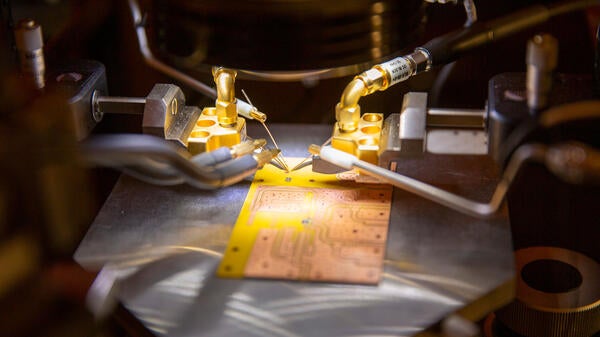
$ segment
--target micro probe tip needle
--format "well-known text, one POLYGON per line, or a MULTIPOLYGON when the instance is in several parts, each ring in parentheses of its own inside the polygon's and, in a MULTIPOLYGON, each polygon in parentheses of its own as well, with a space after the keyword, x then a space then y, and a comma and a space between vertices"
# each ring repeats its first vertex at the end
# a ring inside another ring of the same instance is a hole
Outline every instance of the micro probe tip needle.
MULTIPOLYGON (((266 119, 266 115, 257 110, 253 112, 257 115, 251 115, 263 125, 274 145, 278 150, 279 147, 270 131, 265 123, 266 119)), ((275 160, 281 164, 286 172, 286 173, 290 173, 290 169, 288 164, 281 152, 280 152, 275 160)), ((249 104, 255 109, 255 108, 245 91, 242 89, 242 93, 245 97, 249 104)))

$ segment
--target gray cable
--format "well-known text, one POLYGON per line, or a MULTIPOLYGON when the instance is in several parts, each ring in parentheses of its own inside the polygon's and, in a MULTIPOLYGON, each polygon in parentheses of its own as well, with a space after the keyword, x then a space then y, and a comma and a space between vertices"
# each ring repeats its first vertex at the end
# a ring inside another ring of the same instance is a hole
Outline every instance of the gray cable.
POLYGON ((201 189, 211 189, 223 187, 237 182, 252 174, 258 168, 258 163, 252 155, 248 155, 221 163, 213 167, 202 166, 189 160, 191 156, 186 151, 162 139, 153 136, 134 134, 124 135, 105 135, 93 137, 81 144, 82 159, 89 164, 108 166, 121 169, 140 180, 159 185, 171 185, 184 182, 201 189))
POLYGON ((91 138, 81 144, 81 156, 86 163, 99 166, 106 166, 120 169, 134 177, 149 183, 160 185, 172 185, 182 180, 189 181, 194 179, 196 188, 211 189, 220 187, 220 177, 205 168, 190 163, 188 159, 189 153, 164 140, 153 136, 143 135, 104 135, 91 138), (186 171, 185 175, 180 172, 186 171))
POLYGON ((231 159, 233 158, 231 152, 231 150, 227 147, 221 147, 213 151, 206 152, 193 156, 190 160, 196 164, 202 166, 208 167, 213 166, 231 159))
MULTIPOLYGON (((228 186, 237 183, 255 172, 257 168, 257 162, 252 155, 244 155, 242 157, 225 162, 214 167, 214 169, 210 172, 218 177, 213 183, 212 187, 216 188, 228 186)), ((193 175, 189 175, 182 171, 184 178, 188 184, 201 189, 206 189, 193 175)))
POLYGON ((171 186, 183 184, 186 181, 180 177, 156 177, 148 172, 144 172, 144 168, 134 167, 120 167, 119 170, 128 175, 136 179, 144 182, 150 184, 160 186, 171 186))

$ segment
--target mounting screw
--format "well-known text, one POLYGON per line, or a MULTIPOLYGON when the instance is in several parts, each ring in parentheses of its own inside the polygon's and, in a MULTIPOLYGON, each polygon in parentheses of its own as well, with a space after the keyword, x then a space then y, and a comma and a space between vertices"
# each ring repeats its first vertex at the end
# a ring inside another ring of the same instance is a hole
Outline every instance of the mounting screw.
POLYGON ((95 90, 92 95, 92 117, 95 122, 98 123, 103 119, 103 115, 104 115, 103 111, 101 111, 100 106, 98 103, 98 97, 102 95, 101 94, 98 90, 95 90))

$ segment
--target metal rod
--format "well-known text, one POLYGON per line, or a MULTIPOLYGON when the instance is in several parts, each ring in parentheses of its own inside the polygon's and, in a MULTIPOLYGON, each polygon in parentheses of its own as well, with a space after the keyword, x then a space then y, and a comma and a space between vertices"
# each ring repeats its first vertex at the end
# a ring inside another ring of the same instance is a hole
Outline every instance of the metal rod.
POLYGON ((485 125, 486 111, 474 109, 473 110, 465 109, 427 109, 427 127, 440 127, 463 128, 477 128, 482 129, 485 125))
POLYGON ((98 112, 106 114, 127 114, 142 115, 144 111, 146 100, 145 98, 122 97, 100 96, 95 98, 94 109, 98 112))

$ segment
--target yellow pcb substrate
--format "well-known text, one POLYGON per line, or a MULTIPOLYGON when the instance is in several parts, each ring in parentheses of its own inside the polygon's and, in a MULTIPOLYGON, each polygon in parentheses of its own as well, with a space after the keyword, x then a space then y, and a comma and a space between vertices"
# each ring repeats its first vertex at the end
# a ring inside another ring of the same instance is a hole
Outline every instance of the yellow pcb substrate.
POLYGON ((217 273, 220 277, 236 278, 247 277, 329 282, 377 284, 381 276, 390 211, 392 189, 390 185, 374 184, 359 184, 348 179, 351 175, 326 175, 312 172, 310 166, 288 173, 268 165, 256 174, 234 228, 227 248, 217 273))

